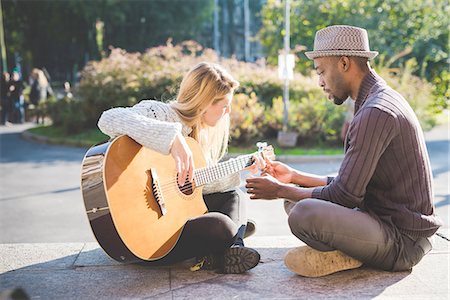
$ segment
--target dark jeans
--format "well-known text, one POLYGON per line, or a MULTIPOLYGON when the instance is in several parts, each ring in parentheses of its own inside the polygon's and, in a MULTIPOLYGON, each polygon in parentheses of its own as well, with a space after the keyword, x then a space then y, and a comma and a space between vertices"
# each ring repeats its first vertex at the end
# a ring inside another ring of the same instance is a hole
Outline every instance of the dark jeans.
POLYGON ((12 113, 13 120, 11 120, 15 123, 23 123, 25 120, 25 113, 24 100, 23 96, 21 96, 18 98, 13 100, 13 115, 12 113))
POLYGON ((245 205, 246 195, 241 190, 238 189, 222 193, 215 193, 203 196, 209 212, 201 216, 192 219, 187 222, 177 243, 173 249, 164 257, 158 260, 144 263, 146 265, 164 265, 179 262, 190 258, 203 256, 211 253, 216 254, 221 253, 235 243, 243 244, 242 240, 247 220, 246 217, 245 205))
POLYGON ((400 271, 409 270, 421 260, 423 256, 431 250, 431 244, 428 238, 413 238, 400 232, 396 226, 388 219, 383 219, 358 209, 352 209, 327 201, 316 199, 305 199, 295 203, 285 201, 285 209, 289 216, 288 220, 292 233, 312 248, 321 251, 327 251, 338 250, 373 267, 390 271, 400 271))
POLYGON ((8 99, 2 99, 1 106, 1 111, 0 124, 5 125, 5 123, 11 121, 12 105, 10 100, 8 99))

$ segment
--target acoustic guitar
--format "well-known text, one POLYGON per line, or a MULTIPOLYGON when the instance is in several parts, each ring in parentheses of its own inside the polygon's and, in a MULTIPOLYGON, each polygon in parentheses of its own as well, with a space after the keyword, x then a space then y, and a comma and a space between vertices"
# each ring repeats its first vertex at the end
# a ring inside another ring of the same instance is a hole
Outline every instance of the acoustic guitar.
MULTIPOLYGON (((82 162, 81 179, 81 188, 87 215, 93 232, 99 244, 110 257, 121 262, 137 262, 158 260, 168 254, 176 244, 186 223, 190 219, 206 213, 207 209, 202 197, 202 186, 242 170, 253 163, 253 154, 245 155, 211 166, 207 166, 199 144, 192 138, 185 138, 193 154, 195 167, 192 184, 188 182, 183 186, 178 186, 175 162, 171 155, 164 155, 143 146, 127 136, 121 136, 108 142, 94 146, 88 150, 82 162)), ((273 148, 260 142, 258 153, 273 157, 273 148)))

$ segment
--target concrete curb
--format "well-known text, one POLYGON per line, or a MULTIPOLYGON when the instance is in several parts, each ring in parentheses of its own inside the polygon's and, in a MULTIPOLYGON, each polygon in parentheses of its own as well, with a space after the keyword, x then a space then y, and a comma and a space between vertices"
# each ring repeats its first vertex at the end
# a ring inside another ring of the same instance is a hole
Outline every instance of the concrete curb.
MULTIPOLYGON (((277 156, 277 160, 286 163, 302 163, 325 162, 334 162, 341 161, 344 157, 343 153, 342 155, 281 155, 277 156)), ((32 133, 26 130, 21 133, 22 137, 27 140, 45 144, 55 144, 62 145, 59 141, 40 135, 32 133)), ((64 146, 82 147, 89 148, 90 146, 79 143, 65 143, 64 146)), ((246 155, 243 153, 235 153, 226 155, 225 159, 235 158, 241 155, 246 155)))
POLYGON ((73 147, 84 148, 88 148, 92 145, 86 145, 81 142, 70 142, 66 141, 65 143, 61 143, 58 139, 54 139, 44 136, 32 133, 27 130, 26 130, 21 133, 21 137, 25 139, 26 140, 43 144, 47 144, 64 146, 73 147))
MULTIPOLYGON (((335 162, 342 161, 344 157, 344 154, 340 155, 277 155, 276 160, 286 163, 306 163, 323 162, 321 163, 328 162, 335 162)), ((241 155, 246 155, 244 154, 233 154, 235 153, 226 155, 225 159, 231 158, 235 158, 241 155)))
POLYGON ((51 140, 47 137, 39 135, 34 134, 26 130, 22 132, 21 135, 25 140, 37 142, 42 143, 51 143, 51 140))

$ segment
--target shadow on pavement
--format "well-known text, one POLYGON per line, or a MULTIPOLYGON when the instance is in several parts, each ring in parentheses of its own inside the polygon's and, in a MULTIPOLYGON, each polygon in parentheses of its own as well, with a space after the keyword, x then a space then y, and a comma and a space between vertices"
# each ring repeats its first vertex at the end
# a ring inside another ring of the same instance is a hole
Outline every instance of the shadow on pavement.
POLYGON ((68 192, 77 190, 81 190, 79 186, 76 187, 63 189, 48 191, 41 192, 37 193, 33 193, 18 195, 10 197, 0 197, 0 201, 5 201, 18 199, 30 197, 41 196, 51 194, 56 194, 68 192))
POLYGON ((30 162, 39 163, 68 162, 75 162, 79 161, 81 166, 81 162, 87 149, 83 148, 70 147, 64 146, 43 144, 22 139, 19 133, 2 133, 0 136, 0 163, 25 163, 30 162))
MULTIPOLYGON (((75 298, 84 299, 107 298, 141 298, 159 296, 167 296, 177 298, 229 299, 235 297, 244 299, 277 298, 310 298, 314 299, 335 298, 373 298, 407 278, 414 283, 415 279, 409 272, 391 273, 365 268, 342 272, 319 278, 305 278, 291 273, 284 265, 282 258, 288 248, 257 248, 263 259, 257 267, 246 273, 237 275, 218 274, 212 271, 201 271, 193 272, 183 263, 168 267, 146 267, 138 265, 117 263, 108 258, 100 248, 28 265, 0 274, 0 290, 22 288, 31 298, 54 299, 70 299, 75 298)), ((39 252, 34 257, 39 259, 39 252)))

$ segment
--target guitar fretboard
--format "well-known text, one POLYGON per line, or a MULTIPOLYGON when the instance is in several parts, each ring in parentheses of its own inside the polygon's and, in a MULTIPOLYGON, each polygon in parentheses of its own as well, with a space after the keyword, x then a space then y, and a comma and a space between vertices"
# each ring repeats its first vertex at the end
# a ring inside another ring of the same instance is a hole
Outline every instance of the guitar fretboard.
POLYGON ((252 158, 253 154, 246 155, 240 156, 236 158, 230 159, 225 162, 220 163, 216 165, 198 169, 194 170, 194 182, 196 186, 201 186, 210 183, 219 179, 238 172, 251 165, 252 163, 252 158))

